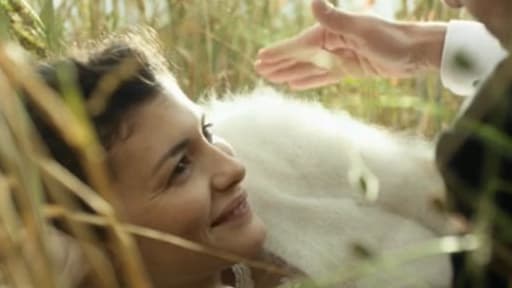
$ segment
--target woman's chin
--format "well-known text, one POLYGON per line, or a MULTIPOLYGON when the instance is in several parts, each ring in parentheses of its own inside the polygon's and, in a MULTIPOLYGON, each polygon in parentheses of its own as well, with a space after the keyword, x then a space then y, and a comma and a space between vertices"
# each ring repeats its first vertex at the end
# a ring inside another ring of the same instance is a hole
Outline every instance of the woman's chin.
POLYGON ((266 229, 260 218, 252 212, 250 216, 243 225, 237 224, 232 225, 226 224, 225 227, 214 227, 212 232, 215 244, 221 249, 245 258, 253 258, 258 256, 262 252, 266 235, 266 229))

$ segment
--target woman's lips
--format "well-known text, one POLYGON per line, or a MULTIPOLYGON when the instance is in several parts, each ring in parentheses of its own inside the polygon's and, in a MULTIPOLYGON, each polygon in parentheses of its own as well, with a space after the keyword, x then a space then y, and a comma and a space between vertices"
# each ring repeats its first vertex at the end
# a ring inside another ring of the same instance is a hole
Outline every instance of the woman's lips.
POLYGON ((247 201, 247 195, 244 193, 238 197, 227 206, 223 211, 212 223, 212 227, 214 227, 225 224, 229 222, 235 221, 244 217, 250 211, 250 207, 247 201))

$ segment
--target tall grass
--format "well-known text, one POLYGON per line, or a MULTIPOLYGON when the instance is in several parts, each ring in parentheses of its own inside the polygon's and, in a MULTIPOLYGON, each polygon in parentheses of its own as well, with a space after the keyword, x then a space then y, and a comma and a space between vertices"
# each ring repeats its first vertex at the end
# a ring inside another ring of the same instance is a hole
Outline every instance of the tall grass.
MULTIPOLYGON (((224 258, 241 260, 237 256, 215 251, 176 237, 121 223, 116 214, 116 198, 106 177, 101 148, 80 105, 68 105, 81 100, 71 92, 62 101, 36 77, 27 63, 33 60, 63 54, 72 46, 138 25, 149 25, 157 31, 172 68, 184 91, 193 99, 214 90, 221 95, 227 91, 250 89, 262 82, 251 68, 258 49, 276 40, 292 35, 314 22, 307 2, 279 0, 254 1, 250 0, 166 0, 92 0, 70 1, 42 0, 0 0, 0 262, 0 287, 3 281, 13 287, 65 287, 69 284, 59 278, 50 257, 51 241, 48 237, 48 219, 59 217, 67 220, 75 237, 85 240, 79 242, 87 261, 92 265, 99 287, 119 287, 118 279, 112 276, 113 268, 102 252, 94 250, 88 243, 99 242, 85 223, 109 227, 118 251, 125 283, 132 287, 149 287, 131 236, 135 234, 165 241, 196 251, 224 258), (49 157, 33 129, 23 108, 22 101, 30 101, 36 104, 59 130, 69 144, 82 154, 83 164, 93 185, 89 187, 78 180, 49 157), (97 216, 81 214, 77 211, 68 190, 94 208, 97 216), (50 188, 57 203, 49 207, 43 200, 43 185, 50 188), (28 99, 22 99, 15 91, 21 88, 28 92, 28 99), (16 43, 25 49, 26 54, 20 53, 19 46, 12 44, 16 43)), ((364 79, 345 79, 336 85, 308 92, 299 93, 297 97, 317 98, 328 107, 345 109, 366 120, 398 129, 410 129, 429 138, 450 120, 459 102, 444 90, 435 74, 408 80, 364 79)), ((436 1, 417 1, 413 9, 403 0, 403 10, 397 12, 398 18, 410 20, 438 20, 458 16, 448 11, 436 1)), ((401 256, 405 260, 426 255, 472 249, 466 239, 452 239, 450 250, 443 245, 448 239, 442 239, 401 256)), ((349 279, 367 271, 363 269, 347 272, 341 276, 349 279)), ((255 262, 249 263, 280 274, 280 269, 255 262)))
MULTIPOLYGON (((230 90, 249 89, 262 82, 253 70, 252 65, 257 50, 270 43, 294 34, 314 22, 307 1, 268 0, 264 1, 243 0, 239 1, 225 0, 204 1, 200 0, 181 1, 177 0, 160 1, 85 0, 76 2, 48 0, 2 0, 1 4, 6 12, 3 22, 11 22, 10 34, 35 55, 59 55, 69 48, 71 43, 79 44, 115 31, 120 31, 134 25, 149 25, 157 30, 165 50, 165 55, 173 65, 173 69, 184 91, 194 99, 208 91, 224 92, 230 90)), ((343 108, 368 121, 384 124, 389 127, 414 129, 421 134, 433 136, 443 124, 447 123, 458 104, 457 100, 442 89, 436 73, 410 80, 364 79, 347 79, 334 86, 297 94, 302 97, 318 98, 328 106, 343 108)), ((403 1, 403 8, 397 12, 397 18, 408 20, 442 20, 460 16, 448 9, 439 1, 415 1, 414 7, 407 1, 403 1)))

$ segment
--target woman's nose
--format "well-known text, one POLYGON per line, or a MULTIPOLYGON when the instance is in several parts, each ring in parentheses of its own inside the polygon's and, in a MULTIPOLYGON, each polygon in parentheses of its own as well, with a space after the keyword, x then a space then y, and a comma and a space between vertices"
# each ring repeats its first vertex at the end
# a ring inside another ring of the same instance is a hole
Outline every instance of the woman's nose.
POLYGON ((231 191, 233 187, 239 184, 245 177, 246 171, 245 167, 240 160, 234 157, 234 152, 232 148, 225 142, 220 140, 215 143, 217 156, 212 164, 214 166, 215 172, 212 178, 212 185, 215 190, 221 192, 226 191, 231 191))

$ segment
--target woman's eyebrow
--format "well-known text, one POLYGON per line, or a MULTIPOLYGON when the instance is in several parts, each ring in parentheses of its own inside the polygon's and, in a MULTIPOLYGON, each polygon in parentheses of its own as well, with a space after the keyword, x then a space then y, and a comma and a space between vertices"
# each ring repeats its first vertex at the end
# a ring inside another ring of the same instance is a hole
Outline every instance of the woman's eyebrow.
POLYGON ((174 146, 165 153, 164 154, 157 163, 152 170, 154 174, 169 158, 177 157, 175 156, 179 154, 179 153, 186 149, 189 143, 189 139, 184 139, 176 145, 174 146))

